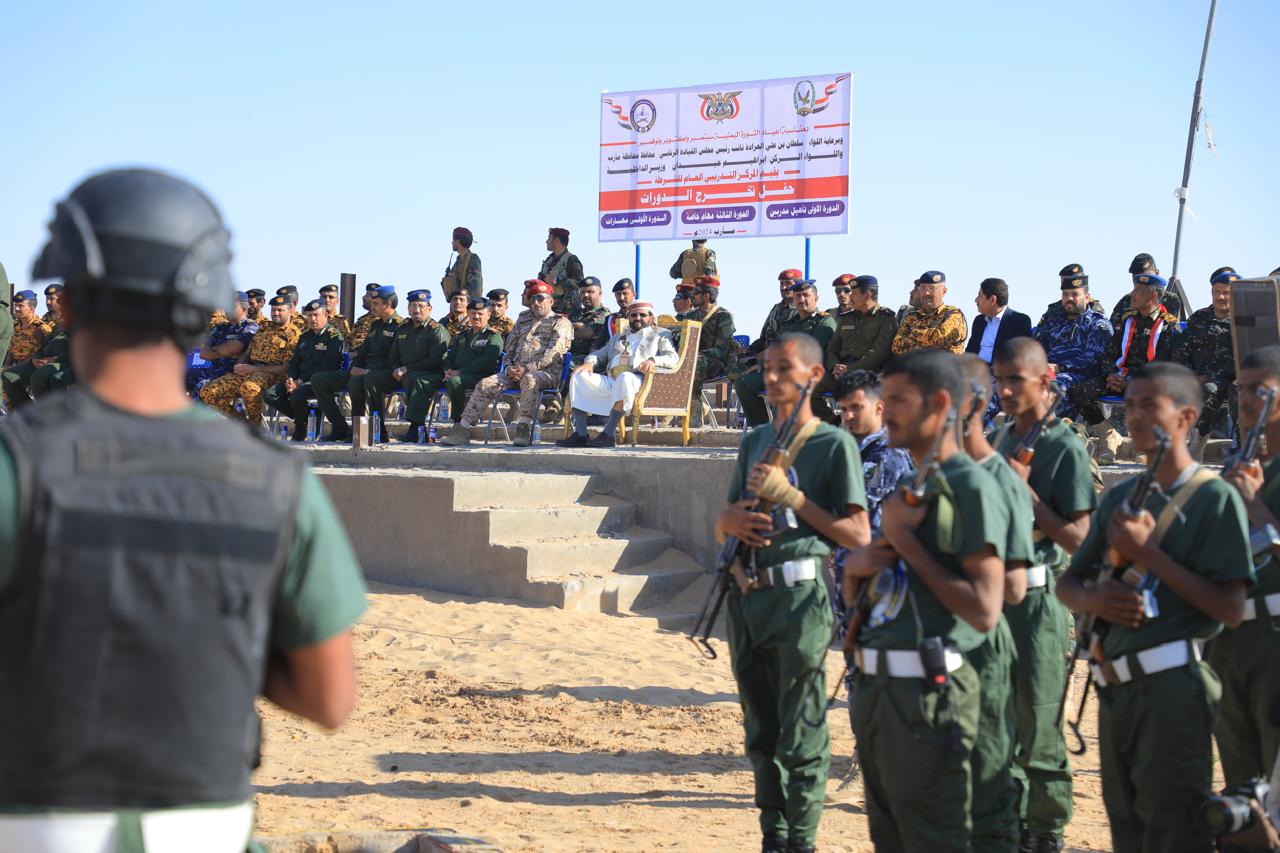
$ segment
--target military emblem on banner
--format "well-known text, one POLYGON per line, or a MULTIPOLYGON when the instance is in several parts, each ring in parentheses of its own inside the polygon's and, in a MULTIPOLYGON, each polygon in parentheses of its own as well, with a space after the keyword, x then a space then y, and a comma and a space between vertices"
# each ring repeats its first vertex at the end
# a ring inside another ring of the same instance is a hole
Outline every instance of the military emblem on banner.
POLYGON ((648 99, 640 99, 633 104, 630 113, 630 125, 633 130, 642 134, 651 130, 656 121, 656 105, 648 99))
POLYGON ((807 80, 798 81, 793 91, 793 105, 798 115, 803 116, 824 111, 829 106, 831 97, 839 88, 841 83, 849 79, 850 75, 841 73, 833 82, 824 85, 821 97, 819 97, 814 83, 807 80))
POLYGON ((742 90, 729 92, 709 94, 699 94, 703 101, 700 111, 703 120, 720 122, 735 118, 739 113, 741 108, 738 96, 742 94, 742 90))

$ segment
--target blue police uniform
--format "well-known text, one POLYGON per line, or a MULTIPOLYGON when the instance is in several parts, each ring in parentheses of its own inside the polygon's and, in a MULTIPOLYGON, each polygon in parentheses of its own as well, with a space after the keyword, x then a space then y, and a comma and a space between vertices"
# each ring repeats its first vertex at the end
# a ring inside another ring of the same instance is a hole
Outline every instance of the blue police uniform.
MULTIPOLYGON (((1033 335, 1045 350, 1048 362, 1057 366, 1057 381, 1063 390, 1056 412, 1058 416, 1078 420, 1080 414, 1067 393, 1071 387, 1083 381, 1104 375, 1103 356, 1113 334, 1112 324, 1101 311, 1090 306, 1074 319, 1060 311, 1046 313, 1041 319, 1033 335)), ((1064 277, 1064 289, 1067 281, 1064 277)))
MULTIPOLYGON (((217 347, 234 340, 240 341, 247 350, 252 338, 259 330, 259 324, 246 318, 240 321, 229 321, 215 326, 207 338, 207 346, 217 347)), ((188 393, 195 395, 205 382, 217 378, 230 372, 237 361, 238 355, 213 360, 208 366, 188 368, 186 379, 186 386, 188 393)))

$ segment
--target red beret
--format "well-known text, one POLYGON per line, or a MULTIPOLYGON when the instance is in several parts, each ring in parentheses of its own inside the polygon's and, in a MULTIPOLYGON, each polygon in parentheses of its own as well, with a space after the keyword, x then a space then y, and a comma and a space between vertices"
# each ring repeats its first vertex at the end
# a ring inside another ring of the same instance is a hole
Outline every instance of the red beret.
POLYGON ((554 295, 554 288, 549 284, 540 280, 534 279, 526 282, 525 295, 527 296, 537 294, 541 294, 554 295))
POLYGON ((474 239, 471 231, 464 227, 456 227, 452 233, 453 238, 474 239))
POLYGON ((682 283, 676 285, 676 291, 678 295, 686 296, 694 290, 695 285, 687 285, 682 283))
POLYGON ((855 275, 848 273, 842 274, 832 281, 832 285, 837 286, 843 284, 847 284, 853 281, 856 277, 855 275))
POLYGON ((707 285, 718 288, 720 284, 718 277, 714 276, 703 275, 695 278, 694 285, 707 285))
POLYGON ((570 236, 568 229, 553 227, 549 229, 549 234, 562 242, 567 243, 570 236))
POLYGON ((793 268, 783 270, 778 277, 778 281, 795 280, 802 280, 804 277, 803 271, 793 268))

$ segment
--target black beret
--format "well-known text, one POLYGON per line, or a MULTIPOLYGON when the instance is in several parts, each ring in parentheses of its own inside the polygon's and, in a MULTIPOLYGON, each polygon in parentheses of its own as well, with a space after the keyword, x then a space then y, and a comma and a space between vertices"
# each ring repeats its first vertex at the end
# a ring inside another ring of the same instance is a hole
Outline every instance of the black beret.
POLYGON ((488 300, 506 300, 509 296, 509 292, 504 289, 493 289, 486 294, 488 300))
POLYGON ((1080 288, 1087 288, 1088 284, 1088 276, 1083 273, 1075 276, 1062 276, 1060 290, 1070 290, 1080 288))
POLYGON ((246 295, 252 298, 259 299, 265 298, 265 290, 258 288, 253 288, 246 291, 246 295))
POLYGON ((489 300, 484 297, 477 297, 469 300, 467 307, 470 310, 474 310, 487 309, 489 306, 489 300))
POLYGON ((367 294, 371 294, 378 290, 382 286, 375 282, 371 282, 366 285, 365 291, 367 294))
POLYGON ((626 290, 634 290, 634 284, 630 278, 622 278, 616 282, 612 289, 613 294, 626 290))
POLYGON ((319 310, 327 310, 327 305, 319 299, 315 300, 312 300, 305 304, 302 309, 303 313, 313 312, 319 310))
POLYGON ((276 291, 277 295, 297 295, 298 291, 298 287, 291 285, 279 287, 276 291))
POLYGON ((271 298, 268 304, 271 306, 283 306, 292 304, 292 301, 287 296, 281 295, 276 295, 271 298))
POLYGON ((54 283, 49 285, 45 288, 44 293, 47 296, 58 293, 60 293, 64 290, 64 286, 62 284, 54 283))
POLYGON ((321 287, 319 290, 320 294, 332 293, 336 294, 339 293, 339 289, 337 285, 333 284, 329 284, 321 287))
POLYGON ((1077 263, 1073 263, 1065 266, 1060 270, 1059 275, 1062 278, 1081 276, 1084 272, 1082 265, 1077 263))
POLYGON ((580 287, 586 287, 590 286, 601 287, 601 282, 597 277, 593 276, 586 276, 581 280, 580 287))
POLYGON ((1128 270, 1131 275, 1137 275, 1143 273, 1158 273, 1153 257, 1149 254, 1145 253, 1140 253, 1133 258, 1128 270))

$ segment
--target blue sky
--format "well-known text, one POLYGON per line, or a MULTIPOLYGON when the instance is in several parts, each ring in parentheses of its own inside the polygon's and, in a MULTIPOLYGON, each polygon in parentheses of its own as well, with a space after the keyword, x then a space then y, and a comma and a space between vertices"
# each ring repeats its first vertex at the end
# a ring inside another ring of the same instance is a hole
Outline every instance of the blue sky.
MULTIPOLYGON (((118 3, 9 4, 3 16, 7 50, 0 80, 0 260, 23 285, 55 200, 94 169, 129 164, 155 165, 190 177, 216 197, 233 231, 237 280, 243 288, 296 284, 307 295, 346 271, 407 289, 438 284, 454 224, 474 229, 488 287, 515 288, 538 270, 548 225, 568 227, 587 271, 609 283, 632 272, 633 247, 595 242, 599 92, 853 70, 851 234, 814 238, 812 273, 824 287, 840 272, 876 274, 885 304, 900 305, 914 276, 928 268, 947 272, 951 300, 972 316, 975 287, 987 275, 1010 281, 1013 305, 1036 317, 1057 292, 1056 270, 1068 262, 1084 263, 1096 294, 1109 306, 1127 290, 1129 258, 1144 250, 1169 269, 1187 121, 1209 0, 1086 3, 828 3, 805 6, 743 2, 716 7, 658 2, 617 7, 593 3, 530 4, 118 3)), ((1208 303, 1208 272, 1225 263, 1256 276, 1280 265, 1279 67, 1270 57, 1280 25, 1280 4, 1269 0, 1221 0, 1205 86, 1205 107, 1221 159, 1197 144, 1180 271, 1197 307, 1208 303)), ((776 271, 804 263, 802 239, 720 240, 722 302, 753 335, 776 294, 776 271)), ((644 243, 641 282, 645 297, 669 306, 668 268, 683 243, 644 243)))

